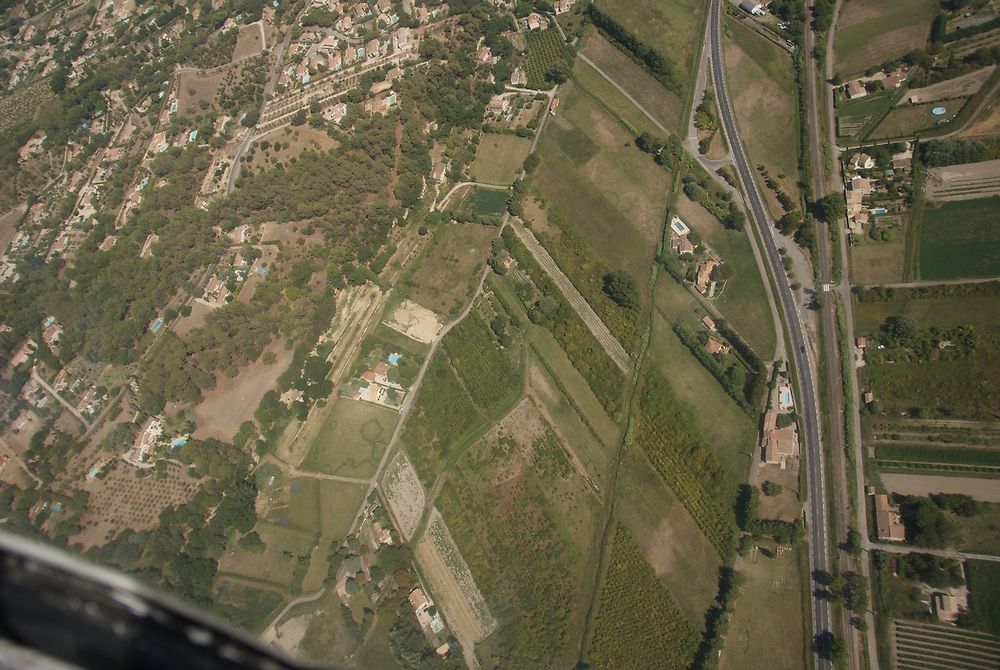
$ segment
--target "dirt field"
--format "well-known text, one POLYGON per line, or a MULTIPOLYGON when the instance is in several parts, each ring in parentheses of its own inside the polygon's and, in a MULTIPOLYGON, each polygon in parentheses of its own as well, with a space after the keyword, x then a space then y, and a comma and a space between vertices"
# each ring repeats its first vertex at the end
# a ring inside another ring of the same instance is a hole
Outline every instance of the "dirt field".
POLYGON ((996 66, 992 65, 962 76, 922 88, 909 90, 905 99, 914 104, 958 97, 971 96, 975 94, 994 71, 996 66))
POLYGON ((424 510, 425 502, 425 493, 415 470, 404 452, 400 451, 387 467, 381 485, 384 495, 392 515, 404 541, 408 541, 416 530, 424 510))
POLYGON ((475 644, 489 635, 495 629, 496 623, 485 602, 440 513, 435 507, 432 511, 427 530, 416 546, 414 552, 421 569, 421 573, 428 581, 433 599, 440 605, 455 636, 462 645, 464 657, 469 668, 479 668, 474 653, 475 644))
POLYGON ((194 436, 199 439, 215 438, 226 441, 230 440, 239 428, 240 424, 250 418, 265 393, 273 387, 278 378, 292 360, 293 350, 284 348, 284 340, 276 340, 264 350, 274 352, 278 360, 267 366, 259 360, 242 368, 236 377, 230 378, 220 374, 214 389, 205 394, 204 400, 194 408, 193 413, 197 426, 194 436))
POLYGON ((208 75, 186 72, 179 75, 178 80, 178 104, 177 108, 178 114, 185 116, 193 116, 203 113, 198 101, 203 100, 210 105, 215 105, 218 89, 230 68, 227 68, 218 72, 208 75))
MULTIPOLYGON (((798 200, 798 113, 795 92, 795 76, 791 59, 787 52, 765 41, 747 28, 729 20, 725 25, 724 60, 735 112, 749 158, 754 165, 763 164, 771 176, 794 202, 798 200)), ((770 190, 762 186, 771 213, 777 218, 784 214, 770 190)))
POLYGON ((404 299, 388 319, 382 322, 387 326, 419 342, 427 344, 432 343, 442 328, 442 325, 437 315, 432 311, 410 300, 404 299))
POLYGON ((106 467, 107 474, 102 478, 84 480, 81 488, 89 492, 88 506, 80 520, 81 532, 70 539, 70 543, 78 542, 87 548, 105 543, 127 527, 136 531, 151 529, 159 525, 159 514, 166 507, 180 504, 190 499, 198 489, 198 482, 187 475, 186 468, 168 463, 166 479, 159 479, 149 471, 144 471, 116 460, 106 467))
POLYGON ((880 0, 853 0, 844 4, 840 12, 834 40, 834 49, 836 56, 835 71, 845 77, 902 56, 926 44, 930 30, 930 24, 938 8, 937 0, 897 0, 891 3, 880 0))
POLYGON ((987 104, 977 119, 969 126, 958 135, 961 137, 980 137, 1000 133, 1000 96, 994 95, 987 104))
POLYGON ((457 316, 472 296, 489 252, 491 242, 499 233, 498 228, 473 224, 448 224, 438 226, 425 256, 415 262, 413 273, 405 281, 407 292, 412 300, 446 318, 457 316))
POLYGON ((512 135, 490 134, 483 135, 478 148, 476 158, 469 168, 469 173, 478 181, 491 184, 507 185, 511 184, 520 172, 524 161, 530 151, 532 140, 512 135))
POLYGON ((1000 159, 981 162, 929 169, 926 184, 926 198, 936 202, 967 200, 1000 195, 1000 159))
POLYGON ((926 496, 931 493, 961 493, 970 495, 979 500, 989 502, 1000 503, 1000 479, 981 479, 966 477, 952 477, 940 475, 922 475, 891 473, 880 473, 880 479, 887 490, 901 494, 926 496))
POLYGON ((267 48, 266 40, 262 21, 257 22, 247 25, 241 27, 237 37, 237 41, 232 60, 234 62, 246 57, 258 54, 267 48))
POLYGON ((197 328, 203 327, 207 316, 213 310, 209 306, 197 300, 193 300, 190 304, 192 309, 190 315, 180 318, 175 324, 173 328, 174 333, 183 339, 187 337, 191 331, 197 328))

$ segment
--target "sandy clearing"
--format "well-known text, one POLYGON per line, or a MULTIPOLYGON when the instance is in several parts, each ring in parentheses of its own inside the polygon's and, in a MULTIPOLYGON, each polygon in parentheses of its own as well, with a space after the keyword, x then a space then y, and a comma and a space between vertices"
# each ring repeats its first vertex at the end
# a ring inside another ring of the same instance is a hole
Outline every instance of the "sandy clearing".
POLYGON ((260 638, 265 644, 276 646, 294 658, 299 656, 298 649, 306 634, 309 622, 314 613, 307 613, 287 620, 276 626, 269 627, 260 638))
POLYGON ((924 496, 930 493, 961 493, 970 495, 979 500, 996 503, 1000 503, 1000 479, 981 479, 966 477, 953 477, 942 475, 920 475, 896 473, 880 473, 880 480, 889 491, 908 495, 920 495, 924 496))
POLYGON ((934 84, 926 87, 910 90, 905 98, 901 99, 898 104, 903 104, 907 100, 912 104, 934 101, 949 98, 970 96, 975 94, 996 68, 994 64, 959 77, 934 84))
POLYGON ((439 511, 433 507, 427 531, 415 547, 415 554, 423 576, 429 584, 433 598, 440 605, 449 625, 462 646, 464 658, 468 667, 474 669, 480 667, 475 654, 475 644, 492 633, 496 626, 496 622, 489 610, 439 511))
POLYGON ((263 25, 260 20, 253 23, 242 26, 239 30, 237 40, 232 58, 232 62, 234 63, 246 57, 258 54, 266 49, 266 43, 263 25))
POLYGON ((259 360, 242 368, 235 377, 230 378, 220 375, 214 389, 206 394, 204 400, 194 408, 193 413, 198 427, 194 434, 197 439, 213 438, 225 441, 232 439, 242 422, 249 420, 264 394, 274 386, 278 378, 291 362, 294 350, 284 347, 284 339, 274 341, 264 351, 272 351, 277 357, 274 363, 266 365, 259 360))
POLYGON ((436 338, 442 327, 441 321, 434 312, 408 299, 404 299, 389 318, 383 324, 417 341, 427 344, 432 343, 436 338))
POLYGON ((390 463, 382 480, 382 488, 389 507, 404 541, 409 541, 419 524, 426 502, 426 495, 413 466, 404 452, 400 451, 390 463))
POLYGON ((940 201, 952 201, 982 198, 1000 194, 1000 159, 929 169, 926 185, 926 195, 929 200, 940 201))

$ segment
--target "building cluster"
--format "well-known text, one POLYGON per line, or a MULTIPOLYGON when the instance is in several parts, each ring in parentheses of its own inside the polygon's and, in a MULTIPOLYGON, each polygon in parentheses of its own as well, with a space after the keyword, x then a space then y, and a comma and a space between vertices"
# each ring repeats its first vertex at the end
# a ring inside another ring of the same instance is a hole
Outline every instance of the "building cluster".
POLYGON ((863 235, 867 227, 880 223, 878 218, 902 213, 907 207, 906 198, 911 186, 911 165, 913 153, 912 143, 908 143, 904 150, 892 155, 890 165, 879 164, 875 157, 862 150, 851 155, 844 163, 846 210, 849 232, 855 236, 863 235))
POLYGON ((847 100, 855 100, 883 90, 894 90, 900 88, 908 75, 905 69, 901 68, 890 72, 881 70, 869 76, 864 76, 848 81, 842 85, 842 91, 847 100))
POLYGON ((393 352, 386 355, 384 360, 379 360, 360 373, 357 378, 345 385, 341 392, 345 397, 364 402, 368 402, 399 411, 406 396, 407 388, 394 378, 397 376, 395 372, 402 358, 401 354, 393 352))
POLYGON ((771 390, 767 409, 765 413, 761 438, 762 462, 771 465, 777 465, 783 470, 789 467, 793 459, 799 457, 799 435, 791 386, 786 369, 781 369, 771 390))
POLYGON ((719 296, 724 288, 726 281, 719 276, 718 268, 724 265, 724 261, 700 239, 693 240, 690 228, 678 217, 674 215, 670 224, 670 237, 669 244, 671 249, 685 266, 687 278, 701 294, 711 299, 719 296))

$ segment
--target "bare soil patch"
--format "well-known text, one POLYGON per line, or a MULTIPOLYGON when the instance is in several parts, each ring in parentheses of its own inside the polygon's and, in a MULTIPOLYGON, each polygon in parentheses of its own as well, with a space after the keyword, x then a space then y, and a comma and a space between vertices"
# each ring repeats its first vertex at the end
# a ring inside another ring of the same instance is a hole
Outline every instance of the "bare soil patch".
POLYGON ((339 143, 323 130, 304 125, 299 127, 289 126, 277 129, 263 136, 255 141, 252 146, 253 154, 249 161, 249 166, 255 170, 278 165, 287 165, 291 159, 300 155, 303 151, 324 152, 337 147, 339 143), (277 144, 281 147, 276 149, 277 144))
POLYGON ((177 335, 183 339, 187 337, 191 331, 197 328, 203 327, 207 316, 212 311, 211 307, 199 301, 193 300, 190 304, 192 309, 188 316, 180 318, 174 325, 173 330, 177 335))
POLYGON ((383 477, 381 486, 391 513, 404 541, 408 541, 416 530, 424 510, 426 498, 425 492, 416 472, 405 453, 401 450, 389 464, 383 477))
POLYGON ((905 99, 914 104, 950 98, 970 96, 975 94, 996 68, 995 64, 958 77, 922 88, 909 90, 905 99))
POLYGON ((479 281, 479 272, 484 266, 492 241, 499 233, 498 228, 474 224, 457 224, 445 223, 439 225, 425 255, 415 262, 413 272, 405 282, 407 291, 411 299, 441 315, 454 317, 458 315, 472 296, 479 281))
POLYGON ((951 477, 943 475, 923 475, 892 473, 880 473, 879 477, 887 490, 907 495, 916 495, 925 496, 932 493, 960 493, 970 495, 976 499, 988 502, 1000 503, 1000 479, 983 479, 967 477, 951 477))
POLYGON ((404 299, 388 319, 382 322, 387 326, 419 342, 428 344, 433 342, 442 328, 442 323, 434 312, 408 299, 404 299))
POLYGON ((1000 195, 1000 159, 929 169, 926 185, 926 195, 928 199, 939 202, 948 201, 968 200, 1000 195))
POLYGON ((227 68, 212 74, 204 74, 188 72, 183 73, 178 76, 178 113, 184 116, 194 116, 202 113, 200 101, 204 101, 211 106, 215 106, 219 87, 229 70, 227 68))
POLYGON ((195 407, 193 413, 198 427, 193 436, 199 439, 213 438, 226 441, 230 440, 237 431, 241 423, 249 419, 265 393, 271 389, 292 360, 293 350, 284 346, 284 340, 275 340, 264 350, 274 352, 277 358, 273 364, 266 365, 262 362, 263 356, 255 362, 242 368, 236 376, 231 378, 223 376, 217 379, 216 387, 204 395, 204 400, 195 407))
POLYGON ((266 41, 262 22, 258 21, 251 24, 242 26, 239 31, 232 61, 235 62, 243 58, 257 54, 266 49, 266 41))

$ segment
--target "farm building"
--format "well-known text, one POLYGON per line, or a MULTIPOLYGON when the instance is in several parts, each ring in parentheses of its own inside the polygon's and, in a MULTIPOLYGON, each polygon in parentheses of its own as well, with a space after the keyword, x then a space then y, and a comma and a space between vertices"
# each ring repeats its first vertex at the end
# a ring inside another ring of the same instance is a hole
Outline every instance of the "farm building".
POLYGON ((762 439, 765 464, 779 464, 784 470, 789 459, 798 456, 798 438, 794 423, 784 428, 777 428, 777 421, 778 413, 774 410, 769 410, 764 416, 764 427, 762 439))
POLYGON ((880 540, 899 541, 905 540, 905 529, 901 521, 899 511, 897 507, 890 504, 887 495, 883 494, 878 494, 874 496, 875 500, 875 508, 877 528, 877 536, 880 540))

